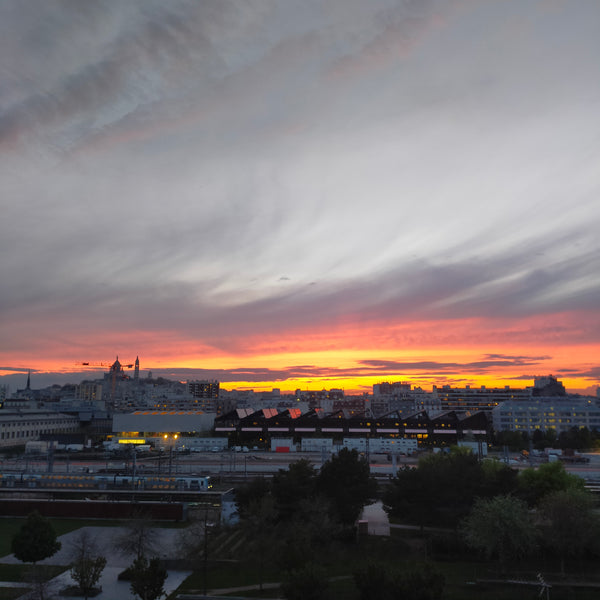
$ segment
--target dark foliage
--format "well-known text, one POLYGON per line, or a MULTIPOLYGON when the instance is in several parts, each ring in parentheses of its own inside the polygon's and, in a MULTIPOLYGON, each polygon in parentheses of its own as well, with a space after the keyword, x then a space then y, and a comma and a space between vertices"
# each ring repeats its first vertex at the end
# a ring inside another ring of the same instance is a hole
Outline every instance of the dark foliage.
POLYGON ((261 476, 253 478, 246 484, 238 486, 235 491, 236 504, 239 517, 243 519, 247 516, 249 507, 254 503, 259 502, 266 496, 270 494, 271 490, 271 483, 265 478, 261 476))
POLYGON ((134 561, 131 567, 131 592, 142 600, 155 600, 164 595, 164 583, 167 577, 167 571, 160 563, 159 558, 153 558, 149 560, 142 556, 134 561))
POLYGON ((389 514, 400 517, 423 527, 427 525, 456 526, 470 511, 476 498, 511 493, 517 486, 516 472, 501 463, 489 461, 480 462, 474 454, 462 452, 453 452, 428 455, 420 461, 417 470, 407 467, 401 470, 384 492, 384 503, 389 514))
POLYGON ((370 475, 370 469, 367 460, 359 456, 356 450, 348 450, 344 448, 323 465, 317 477, 316 488, 317 492, 326 498, 331 502, 333 513, 341 523, 347 526, 353 524, 359 517, 363 507, 376 495, 377 486, 375 481, 370 475))
POLYGON ((61 548, 61 544, 57 539, 56 533, 49 520, 40 515, 36 510, 29 514, 29 515, 19 531, 13 538, 11 547, 14 554, 20 561, 34 563, 54 555, 61 548))
POLYGON ((570 489, 584 490, 584 481, 576 475, 571 474, 566 471, 562 463, 558 462, 543 463, 537 468, 528 468, 520 472, 518 478, 518 487, 516 491, 517 495, 528 503, 529 507, 537 506, 544 497, 554 492, 563 491, 570 489))
POLYGON ((360 600, 394 600, 398 599, 407 600, 439 600, 442 596, 445 583, 445 577, 429 563, 405 565, 402 569, 394 569, 382 563, 371 564, 362 569, 358 569, 354 574, 354 580, 360 594, 360 600))
POLYGON ((326 572, 321 566, 310 563, 301 568, 285 573, 281 588, 282 593, 287 600, 323 600, 327 597, 329 584, 326 572))
POLYGON ((314 497, 315 493, 316 477, 316 472, 310 461, 303 459, 290 464, 287 470, 280 469, 273 477, 271 485, 272 493, 279 513, 285 519, 294 513, 298 508, 302 502, 314 497))

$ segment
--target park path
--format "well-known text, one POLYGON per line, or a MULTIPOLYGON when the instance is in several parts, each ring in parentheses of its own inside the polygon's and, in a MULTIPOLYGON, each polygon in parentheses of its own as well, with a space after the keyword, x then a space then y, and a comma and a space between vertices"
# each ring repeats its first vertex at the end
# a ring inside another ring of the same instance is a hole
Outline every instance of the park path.
MULTIPOLYGON (((87 530, 95 540, 100 553, 106 557, 107 563, 100 580, 102 591, 99 595, 95 596, 95 600, 134 600, 135 596, 131 593, 129 582, 117 580, 118 574, 131 564, 132 558, 123 555, 115 551, 114 544, 116 537, 123 532, 125 528, 115 527, 101 527, 87 526, 63 535, 58 538, 62 545, 61 549, 53 556, 43 560, 38 564, 57 565, 68 565, 70 561, 70 548, 73 541, 82 530, 87 530)), ((175 558, 177 554, 179 529, 157 528, 160 550, 159 554, 162 559, 175 558)), ((74 583, 71 578, 68 570, 50 581, 49 586, 52 598, 61 599, 66 598, 58 594, 60 590, 74 583)), ((169 594, 176 589, 190 575, 192 571, 177 571, 169 570, 167 579, 165 583, 165 591, 169 594)), ((15 564, 20 562, 13 554, 0 558, 0 563, 15 564)), ((1 587, 25 587, 20 584, 4 582, 1 587)), ((23 600, 28 596, 24 595, 23 600)))
POLYGON ((390 536, 390 525, 388 516, 383 507, 382 502, 378 501, 370 505, 365 506, 360 519, 368 521, 368 535, 386 536, 390 536))

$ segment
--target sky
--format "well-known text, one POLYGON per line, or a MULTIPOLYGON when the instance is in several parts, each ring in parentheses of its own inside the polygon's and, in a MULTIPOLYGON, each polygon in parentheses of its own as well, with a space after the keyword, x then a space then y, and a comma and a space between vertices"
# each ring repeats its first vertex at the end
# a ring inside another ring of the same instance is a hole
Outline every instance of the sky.
POLYGON ((103 372, 117 355, 123 364, 140 357, 141 371, 178 379, 217 378, 225 389, 343 389, 349 392, 369 391, 379 381, 408 381, 416 385, 532 385, 534 376, 554 374, 570 389, 594 393, 600 382, 600 35, 600 3, 595 0, 213 0, 96 0, 3 0, 0 4, 0 383, 23 388, 30 370, 32 387, 79 381, 103 372))

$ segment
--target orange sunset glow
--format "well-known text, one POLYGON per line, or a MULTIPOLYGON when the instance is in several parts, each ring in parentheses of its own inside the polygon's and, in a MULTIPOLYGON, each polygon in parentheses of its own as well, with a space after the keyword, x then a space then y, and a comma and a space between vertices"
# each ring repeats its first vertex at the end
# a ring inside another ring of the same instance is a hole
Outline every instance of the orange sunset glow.
MULTIPOLYGON (((20 358, 22 374, 31 369, 35 374, 54 373, 73 382, 106 371, 117 354, 126 371, 140 355, 141 370, 176 380, 203 378, 218 379, 224 389, 252 389, 263 392, 277 387, 283 392, 340 388, 348 394, 360 394, 371 391, 373 385, 385 381, 405 381, 428 390, 434 385, 505 387, 524 387, 531 384, 534 377, 546 374, 558 376, 568 389, 592 393, 598 382, 594 359, 598 354, 599 346, 592 343, 575 344, 569 337, 576 328, 573 316, 555 315, 499 325, 489 322, 466 320, 407 323, 370 328, 347 325, 340 330, 323 328, 312 333, 300 334, 288 332, 279 339, 276 335, 237 340, 239 351, 235 353, 202 346, 190 340, 179 340, 167 335, 164 343, 151 344, 147 339, 138 346, 120 336, 118 348, 73 349, 60 360, 53 358, 36 361, 25 352, 20 358), (553 340, 560 328, 565 342, 553 340), (518 338, 536 339, 536 344, 526 344, 518 338), (495 342, 478 342, 488 337, 495 342)), ((57 350, 49 346, 48 355, 57 357, 57 350)), ((0 374, 8 375, 12 372, 6 369, 0 374)))

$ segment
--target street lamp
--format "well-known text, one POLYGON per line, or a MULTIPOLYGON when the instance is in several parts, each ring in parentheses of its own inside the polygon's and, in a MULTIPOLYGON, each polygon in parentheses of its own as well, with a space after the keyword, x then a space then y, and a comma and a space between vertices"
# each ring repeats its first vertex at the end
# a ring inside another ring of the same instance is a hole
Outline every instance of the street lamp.
POLYGON ((169 468, 168 473, 169 477, 171 476, 172 472, 172 461, 173 445, 178 438, 178 434, 173 434, 171 438, 170 439, 168 434, 164 434, 163 437, 166 443, 169 439, 169 468))

